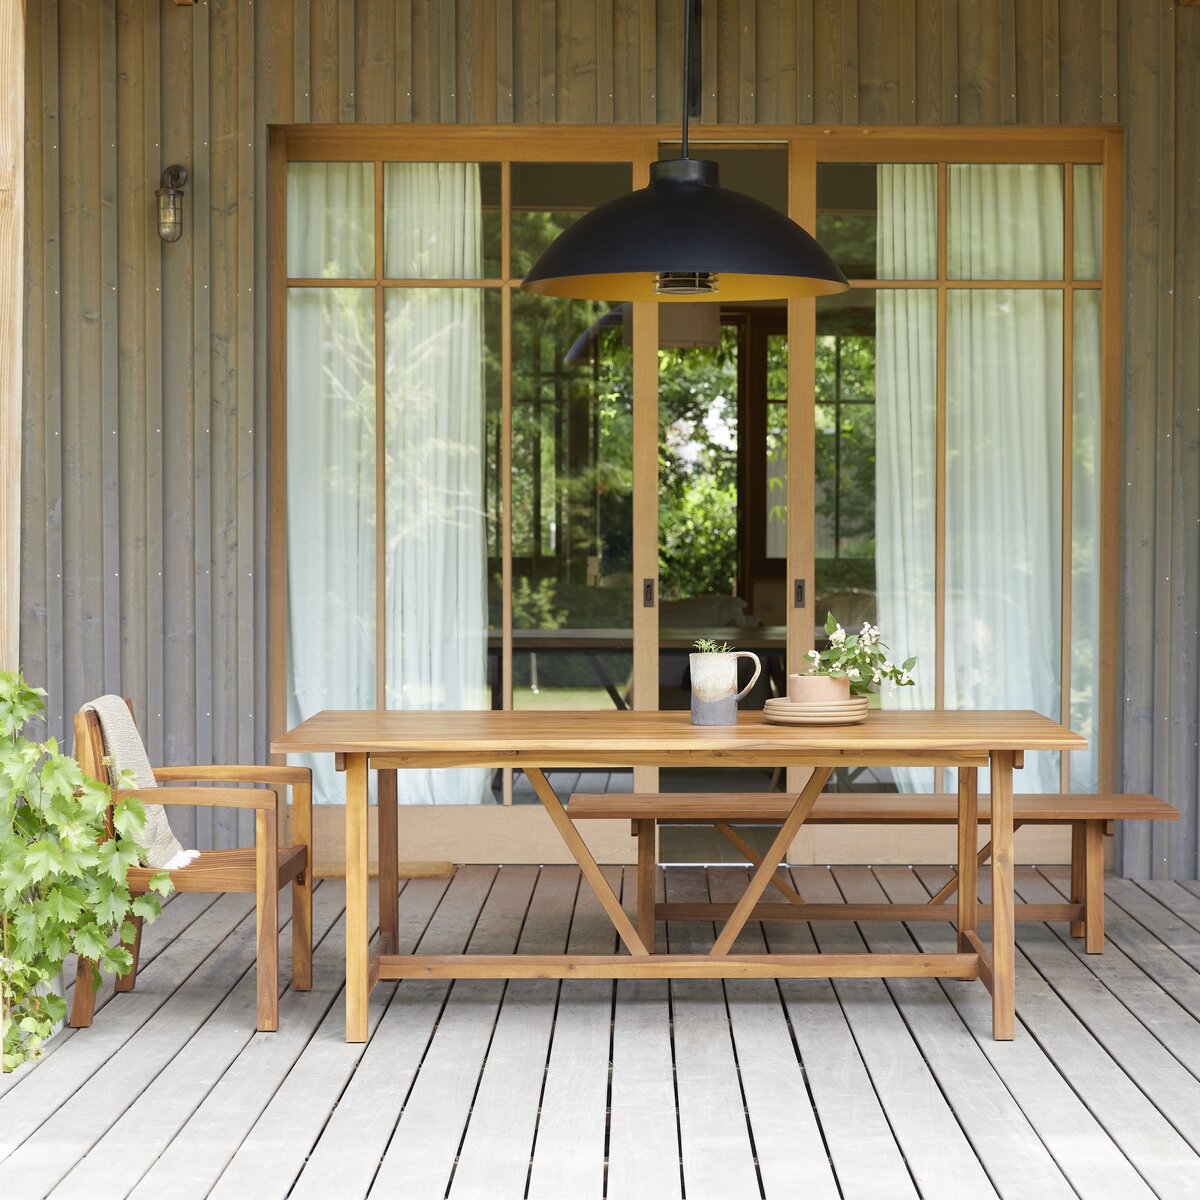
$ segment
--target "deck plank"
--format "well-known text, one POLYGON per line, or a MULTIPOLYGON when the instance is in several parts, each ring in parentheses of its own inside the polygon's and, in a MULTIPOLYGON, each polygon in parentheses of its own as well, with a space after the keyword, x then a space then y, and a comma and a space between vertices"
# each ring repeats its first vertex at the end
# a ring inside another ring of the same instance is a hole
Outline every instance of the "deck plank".
MULTIPOLYGON (((613 1022, 612 1070, 607 1185, 607 1200, 639 1200, 648 1195, 660 1200, 672 1200, 682 1194, 678 1124, 676 1114, 673 1049, 671 1044, 669 986, 666 980, 622 980, 617 983, 613 1022), (655 1153, 647 1153, 647 1147, 655 1147, 655 1153)), ((632 920, 636 912, 636 869, 631 867, 623 871, 622 903, 632 920)), ((661 899, 663 880, 659 871, 657 887, 661 899)))
MULTIPOLYGON (((140 968, 141 972, 190 925, 218 900, 218 894, 192 893, 175 893, 164 903, 162 915, 153 923, 145 922, 140 952, 140 968)), ((45 1061, 83 1031, 66 1027, 44 1047, 39 1069, 44 1065, 45 1061)), ((102 982, 95 1001, 96 1015, 115 996, 114 976, 102 974, 102 982)), ((0 1098, 34 1074, 29 1069, 0 1075, 0 1098)), ((69 1010, 75 986, 76 960, 72 954, 64 963, 65 991, 69 1010)))
MULTIPOLYGON (((996 1194, 953 1110, 940 1090, 930 1080, 919 1049, 914 1042, 883 980, 834 980, 834 984, 875 1089, 923 1198, 951 1200, 966 1195, 982 1199, 996 1194)), ((815 922, 814 933, 820 951, 850 953, 865 949, 854 924, 849 922, 815 922)), ((823 868, 799 868, 793 872, 801 895, 815 903, 840 903, 842 898, 831 872, 823 868)))
MULTIPOLYGON (((255 1121, 314 1038, 312 1034, 340 990, 344 966, 344 913, 340 915, 314 956, 313 988, 307 992, 288 991, 281 1000, 279 1032, 256 1035, 199 1105, 194 1114, 138 1183, 131 1195, 143 1198, 167 1194, 184 1199, 207 1196, 255 1121)), ((328 880, 324 887, 332 888, 327 901, 344 908, 344 884, 328 880)))
POLYGON ((1111 879, 1106 882, 1106 896, 1121 907, 1129 916, 1143 925, 1177 955, 1200 971, 1200 931, 1168 908, 1135 881, 1124 879, 1111 879))
MULTIPOLYGON (((848 1018, 830 980, 779 980, 779 985, 835 1174, 845 1200, 916 1200, 917 1190, 856 1043, 848 1018)), ((788 953, 815 953, 817 949, 809 924, 789 922, 762 926, 770 950, 788 953)))
MULTIPOLYGON (((1154 1195, 1087 1106, 1034 1039, 1022 1036, 1005 1045, 991 1040, 991 1000, 985 990, 973 982, 946 981, 944 991, 996 1071, 1039 1133, 1054 1159, 1080 1196, 1102 1200, 1149 1200, 1154 1195)), ((877 867, 872 870, 892 902, 922 902, 939 886, 931 878, 925 887, 913 871, 904 867, 877 867)), ((920 922, 908 926, 911 937, 923 951, 944 952, 955 949, 956 939, 952 925, 920 922)), ((1022 1029, 1020 1005, 1024 983, 1018 985, 1018 1029, 1022 1029)), ((948 870, 938 873, 943 882, 948 870)))
MULTIPOLYGON (((486 1200, 494 1196, 523 1196, 528 1178, 545 1078, 557 1013, 560 980, 512 980, 506 987, 449 1189, 452 1200, 486 1200)), ((565 953, 572 913, 580 891, 592 892, 575 867, 543 867, 518 948, 527 953, 565 953)))
MULTIPOLYGON (((95 1121, 98 1127, 117 1113, 118 1118, 52 1194, 59 1200, 95 1196, 96 1180, 102 1178, 113 1194, 125 1195, 134 1188, 255 1036, 274 1037, 256 1034, 255 972, 247 970, 215 1011, 151 1082, 133 1095, 123 1095, 109 1083, 104 1091, 104 1117, 95 1121)), ((336 963, 342 955, 344 943, 340 938, 325 939, 344 911, 344 897, 339 887, 323 884, 314 890, 313 917, 314 958, 336 963)), ((290 992, 290 936, 285 936, 279 971, 286 1001, 290 992)))
MULTIPOLYGON (((1183 960, 1142 925, 1130 918, 1116 902, 1108 900, 1105 907, 1106 951, 1103 955, 1084 956, 1096 960, 1097 965, 1109 961, 1107 946, 1114 945, 1150 979, 1193 1017, 1200 1021, 1200 972, 1183 960)), ((1043 867, 1039 871, 1061 896, 1069 896, 1070 884, 1069 868, 1043 867)), ((1068 938, 1068 944, 1078 945, 1077 940, 1068 938)))
MULTIPOLYGON (((606 980, 563 980, 561 988, 536 1135, 528 1194, 530 1200, 557 1200, 572 1196, 600 1196, 604 1195, 606 1121, 614 984, 606 980)), ((584 884, 578 891, 568 941, 568 952, 581 954, 616 953, 618 944, 616 931, 592 890, 584 884)), ((608 867, 601 870, 618 897, 622 891, 621 867, 608 867)))
MULTIPOLYGON (((673 980, 670 985, 684 1187, 688 1200, 724 1200, 730 1196, 749 1197, 760 1195, 759 1184, 722 983, 718 980, 673 980)), ((667 940, 671 953, 708 953, 716 932, 711 922, 667 922, 667 940)), ((667 873, 666 894, 668 902, 708 902, 709 896, 705 869, 681 867, 667 873)))
MULTIPOLYGON (((417 1200, 445 1196, 505 991, 503 980, 461 980, 454 983, 391 1140, 385 1152, 369 1194, 383 1197, 400 1196, 417 1200)), ((551 916, 565 928, 565 914, 552 903, 559 897, 537 896, 538 868, 516 867, 501 869, 467 949, 481 953, 512 953, 522 935, 522 926, 532 922, 531 938, 547 936, 551 916)))
MULTIPOLYGON (((241 1122, 242 1134, 226 1155, 229 1160, 212 1194, 218 1195, 269 1197, 287 1195, 339 1103, 370 1045, 345 1042, 343 969, 333 973, 334 995, 294 1065, 277 1084, 268 1104, 259 1103, 241 1122)), ((430 934, 440 914, 449 879, 410 879, 400 894, 398 944, 402 950, 410 949, 430 934)), ((369 1008, 369 1030, 376 1035, 395 987, 382 986, 374 991, 369 1008)), ((491 868, 480 868, 483 881, 469 921, 474 921, 494 873, 491 868)), ((343 1153, 353 1153, 359 1146, 353 1136, 343 1143, 343 1153)), ((373 899, 369 913, 372 928, 377 918, 373 899)), ((338 930, 344 938, 344 923, 338 930)))
MULTIPOLYGON (((914 1040, 996 1190, 1006 1200, 1067 1200, 1076 1195, 1029 1121, 936 981, 895 979, 886 983, 914 1040)), ((833 876, 847 903, 882 903, 888 898, 870 869, 863 867, 834 868, 833 876)), ((916 947, 905 926, 897 922, 863 922, 859 924, 860 936, 872 952, 913 952, 916 947)))
MULTIPOLYGON (((1075 957, 1082 969, 1093 975, 1164 1048, 1196 1078, 1200 1078, 1200 1021, 1123 950, 1125 931, 1134 924, 1120 914, 1114 904, 1106 905, 1106 948, 1103 954, 1087 954, 1082 941, 1071 937, 1065 924, 1048 927, 1067 953, 1075 957)), ((1017 893, 1024 897, 1058 901, 1060 893, 1042 871, 1022 867, 1017 873, 1017 893)), ((1195 1007, 1200 1007, 1200 974, 1180 962, 1179 966, 1191 975, 1190 985, 1180 993, 1195 1007)), ((1103 1014, 1086 1010, 1078 1014, 1083 1022, 1091 1027, 1096 1017, 1103 1021, 1103 1014)))
MULTIPOLYGON (((247 974, 254 975, 256 937, 253 897, 249 911, 238 925, 95 1074, 77 1089, 36 1132, 4 1161, 4 1175, 12 1195, 44 1197, 92 1148, 96 1142, 189 1043, 236 990, 247 974)), ((115 1014, 122 1006, 113 1005, 109 1011, 115 1014)), ((283 919, 282 925, 285 930, 291 922, 283 919)), ((254 1031, 251 1017, 248 1032, 254 1031)))
POLYGON ((79 1031, 55 1054, 49 1057, 19 1086, 0 1099, 0 1160, 6 1160, 115 1056, 210 956, 219 953, 225 940, 253 909, 253 896, 225 895, 177 937, 139 976, 137 988, 106 1007, 103 1020, 97 1018, 89 1029, 79 1031))
MULTIPOLYGON (((1144 1179, 1161 1196, 1178 1195, 1178 1182, 1197 1167, 1197 1158, 1182 1137, 1079 1021, 1027 958, 1019 943, 1016 958, 1017 970, 1018 1018, 1041 1045, 1043 1053, 1050 1059, 1144 1179)), ((918 867, 917 874, 931 894, 949 877, 946 869, 918 867)))
MULTIPOLYGON (((1004 1200, 1189 1198, 1200 1168, 1200 885, 1110 880, 1105 954, 1089 956, 1063 923, 1018 928, 1018 1037, 1009 1044, 991 1040, 990 1000, 979 982, 912 980, 767 981, 415 980, 374 989, 367 1044, 343 1041, 344 885, 328 880, 317 889, 313 991, 290 989, 285 935, 279 1033, 254 1033, 252 899, 178 896, 146 934, 138 989, 107 1000, 93 1028, 59 1038, 44 1059, 0 1084, 0 1194, 6 1200, 91 1194, 229 1198, 488 1197, 608 1196, 608 1200, 709 1196, 840 1195, 850 1200, 999 1194, 1004 1200)), ((549 951, 610 952, 618 945, 609 921, 574 868, 461 867, 452 878, 408 880, 400 897, 401 950, 549 951)), ((954 950, 949 922, 747 924, 738 950, 888 952, 954 950)), ((923 901, 948 877, 946 868, 794 868, 800 890, 828 902, 923 901)), ((731 901, 749 877, 744 867, 672 868, 658 875, 660 898, 731 901)), ((1064 868, 1019 869, 1018 894, 1035 903, 1059 900, 1071 886, 1064 868)), ((659 947, 707 949, 713 926, 694 921, 665 928, 659 947)), ((633 868, 605 869, 628 912, 635 908, 633 868)))
MULTIPOLYGON (((778 987, 774 981, 726 980, 724 984, 729 1015, 763 1189, 767 1197, 791 1195, 838 1200, 838 1188, 799 1059, 791 1050, 791 1036, 778 987)), ((750 872, 739 867, 708 869, 709 890, 712 900, 735 904, 749 883, 750 872)), ((762 923, 749 921, 734 944, 734 952, 766 952, 762 923)))

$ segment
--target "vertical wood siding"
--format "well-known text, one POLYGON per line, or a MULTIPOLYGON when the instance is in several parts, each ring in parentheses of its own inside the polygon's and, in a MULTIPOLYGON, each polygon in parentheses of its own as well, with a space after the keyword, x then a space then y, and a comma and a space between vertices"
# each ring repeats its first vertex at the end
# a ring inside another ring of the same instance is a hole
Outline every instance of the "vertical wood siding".
MULTIPOLYGON (((184 8, 169 0, 29 0, 26 69, 26 311, 20 652, 29 679, 50 689, 50 731, 61 735, 71 709, 101 689, 132 696, 156 761, 239 760, 266 755, 266 124, 296 122, 644 122, 679 118, 680 0, 207 0, 184 8), (162 168, 178 161, 190 170, 183 241, 164 248, 153 234, 153 194, 162 168)), ((1118 698, 1125 787, 1167 795, 1186 815, 1175 828, 1125 831, 1120 866, 1133 875, 1197 875, 1200 684, 1200 240, 1200 9, 1160 0, 707 0, 702 14, 705 122, 1035 125, 1121 123, 1127 127, 1122 580, 1124 685, 1118 698)), ((183 831, 201 845, 229 845, 247 830, 209 812, 183 831)))

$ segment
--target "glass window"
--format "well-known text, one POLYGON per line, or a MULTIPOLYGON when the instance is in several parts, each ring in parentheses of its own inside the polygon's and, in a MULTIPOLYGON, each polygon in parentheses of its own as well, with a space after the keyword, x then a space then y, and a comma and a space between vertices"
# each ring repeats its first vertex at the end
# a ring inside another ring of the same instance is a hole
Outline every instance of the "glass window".
MULTIPOLYGON (((847 629, 856 630, 866 621, 879 626, 898 660, 916 656, 915 686, 880 694, 880 707, 933 708, 936 701, 936 426, 937 294, 929 289, 858 290, 817 301, 815 490, 816 558, 814 637, 819 647, 825 644, 824 622, 828 611, 847 629)), ((935 780, 929 769, 855 769, 836 773, 837 789, 931 791, 935 780)))
POLYGON ((582 163, 539 162, 535 163, 513 163, 511 167, 511 278, 522 278, 545 249, 583 213, 632 190, 632 167, 627 163, 582 163))
MULTIPOLYGON (((326 708, 374 708, 376 704, 376 471, 375 292, 364 288, 290 288, 288 294, 287 485, 288 555, 288 721, 291 726, 326 708)), ((314 771, 314 797, 322 803, 343 803, 344 787, 326 754, 304 758, 314 771)))
MULTIPOLYGON (((945 703, 948 708, 1032 709, 1058 719, 1061 709, 1063 295, 1057 290, 950 290, 947 299, 946 395, 947 408, 945 638, 945 703)), ((1015 783, 1022 792, 1054 792, 1060 788, 1058 753, 1029 753, 1015 783)))
POLYGON ((948 173, 947 271, 950 279, 1061 279, 1063 275, 1063 167, 1059 164, 949 164, 948 173))
POLYGON ((931 279, 937 275, 937 168, 935 164, 819 164, 817 172, 817 238, 849 279, 931 279))
POLYGON ((1101 278, 1102 243, 1103 167, 1097 164, 1078 164, 1074 166, 1073 187, 1074 228, 1073 239, 1073 277, 1082 280, 1092 280, 1101 278))
POLYGON ((500 169, 498 164, 453 163, 385 163, 384 168, 385 274, 390 279, 465 279, 498 278, 500 274, 500 169))
MULTIPOLYGON (((388 288, 384 302, 386 349, 384 400, 386 433, 384 445, 386 707, 398 709, 479 709, 492 707, 488 679, 488 612, 485 469, 487 412, 500 398, 487 392, 487 358, 498 354, 500 338, 498 294, 478 288, 388 288)), ((408 803, 480 802, 490 790, 490 770, 464 770, 448 772, 404 772, 400 783, 408 803)))
POLYGON ((288 274, 290 278, 317 279, 358 279, 374 277, 374 165, 370 163, 292 162, 288 168, 288 274))
MULTIPOLYGON (((622 707, 632 666, 632 333, 627 307, 518 294, 512 296, 513 593, 514 707, 560 709, 622 707)), ((492 571, 493 587, 501 586, 497 571, 492 571)))
POLYGON ((775 560, 787 560, 787 442, 788 432, 787 375, 788 367, 786 334, 779 333, 767 335, 766 392, 766 467, 764 484, 766 492, 765 558, 775 560))

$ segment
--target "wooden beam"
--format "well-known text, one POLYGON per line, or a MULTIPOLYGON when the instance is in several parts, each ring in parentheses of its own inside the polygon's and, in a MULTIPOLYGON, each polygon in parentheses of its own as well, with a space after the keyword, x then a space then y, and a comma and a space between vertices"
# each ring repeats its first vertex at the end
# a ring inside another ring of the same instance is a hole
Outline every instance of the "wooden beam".
POLYGON ((23 313, 25 25, 23 0, 0 0, 0 60, 7 65, 0 86, 0 280, 0 402, 0 669, 17 669, 19 662, 23 313))

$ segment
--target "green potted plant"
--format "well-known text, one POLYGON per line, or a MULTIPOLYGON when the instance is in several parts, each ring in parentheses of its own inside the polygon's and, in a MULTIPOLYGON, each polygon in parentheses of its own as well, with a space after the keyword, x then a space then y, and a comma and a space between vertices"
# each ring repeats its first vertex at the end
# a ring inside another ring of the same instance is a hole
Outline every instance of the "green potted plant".
POLYGON ((865 622, 858 633, 848 635, 830 611, 824 625, 830 643, 824 651, 808 651, 809 667, 806 673, 788 675, 788 699, 797 703, 826 703, 846 701, 852 697, 865 697, 878 690, 886 683, 894 688, 914 685, 916 680, 912 673, 917 658, 911 657, 899 665, 892 661, 888 646, 882 641, 878 627, 865 622))
MULTIPOLYGON (((20 674, 0 671, 0 995, 3 1017, 3 1072, 8 1072, 41 1055, 44 1043, 63 1022, 67 1010, 61 976, 63 962, 71 951, 94 961, 102 971, 119 974, 129 970, 132 958, 122 942, 133 940, 132 913, 152 922, 162 911, 156 895, 131 898, 125 881, 128 868, 145 860, 139 841, 146 821, 141 801, 128 798, 116 802, 108 823, 109 787, 84 775, 75 759, 60 753, 55 738, 40 743, 22 736, 26 724, 44 711, 44 690, 30 688, 20 674)), ((162 873, 150 885, 163 896, 171 891, 170 877, 162 873)), ((99 987, 100 972, 93 972, 94 985, 99 987)))

